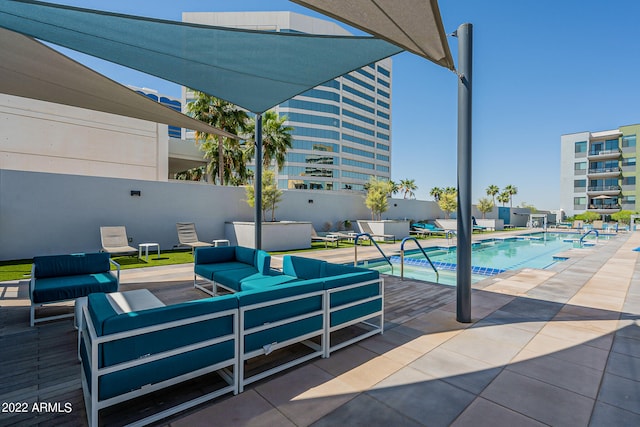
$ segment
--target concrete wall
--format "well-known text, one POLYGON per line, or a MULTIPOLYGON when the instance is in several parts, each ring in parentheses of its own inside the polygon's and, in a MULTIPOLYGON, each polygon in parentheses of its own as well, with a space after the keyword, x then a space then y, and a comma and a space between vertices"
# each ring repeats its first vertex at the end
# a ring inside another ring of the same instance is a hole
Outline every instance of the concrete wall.
MULTIPOLYGON (((0 169, 0 260, 31 258, 35 255, 96 251, 101 248, 99 226, 125 225, 133 246, 146 242, 158 242, 163 250, 170 249, 177 244, 176 222, 195 222, 200 240, 208 241, 225 237, 224 225, 226 221, 253 221, 253 209, 246 204, 245 188, 215 186, 206 183, 146 181, 7 170, 0 169), (140 190, 141 196, 131 196, 131 190, 140 190)), ((370 211, 365 207, 363 194, 296 190, 286 191, 276 213, 276 220, 311 221, 318 232, 337 229, 337 221, 364 219, 370 218, 370 211)), ((389 210, 383 215, 383 219, 430 219, 443 216, 435 202, 414 200, 391 199, 389 210)))
POLYGON ((168 181, 168 125, 155 123, 63 105, 0 94, 0 169, 6 169, 149 180, 168 181))

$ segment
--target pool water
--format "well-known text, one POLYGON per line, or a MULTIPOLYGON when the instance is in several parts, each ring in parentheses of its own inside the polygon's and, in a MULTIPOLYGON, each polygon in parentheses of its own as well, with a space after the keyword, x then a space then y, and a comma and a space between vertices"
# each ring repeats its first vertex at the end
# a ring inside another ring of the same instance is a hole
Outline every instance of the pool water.
MULTIPOLYGON (((507 238, 493 238, 474 243, 472 247, 472 282, 476 282, 505 271, 526 268, 545 269, 565 260, 556 256, 560 252, 581 247, 579 240, 582 234, 556 233, 548 233, 537 233, 507 238)), ((455 272, 457 259, 456 247, 448 248, 424 248, 429 257, 440 273, 438 283, 456 285, 456 276, 455 272)), ((424 256, 419 250, 405 252, 404 277, 436 282, 436 275, 424 256)), ((400 276, 400 256, 391 256, 394 271, 386 262, 369 263, 369 268, 373 268, 385 274, 400 276)), ((589 235, 584 239, 583 246, 592 246, 596 240, 596 235, 589 235)), ((609 235, 599 235, 598 239, 609 239, 609 235)))

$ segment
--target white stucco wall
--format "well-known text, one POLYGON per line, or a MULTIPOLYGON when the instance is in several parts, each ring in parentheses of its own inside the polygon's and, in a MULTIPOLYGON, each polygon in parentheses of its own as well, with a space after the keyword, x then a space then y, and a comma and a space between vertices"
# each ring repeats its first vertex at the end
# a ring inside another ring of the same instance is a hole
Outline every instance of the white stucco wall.
MULTIPOLYGON (((158 242, 163 250, 170 249, 177 244, 176 222, 195 222, 199 239, 209 241, 226 237, 224 225, 227 221, 253 221, 254 210, 246 204, 245 188, 216 186, 205 183, 148 181, 7 170, 0 169, 0 260, 25 259, 38 255, 96 251, 100 249, 99 226, 125 225, 133 246, 146 242, 158 242), (131 196, 131 190, 141 191, 141 197, 131 196)), ((310 221, 318 231, 335 230, 337 221, 364 219, 370 218, 370 211, 365 207, 363 194, 294 190, 284 192, 283 199, 276 212, 276 220, 310 221)), ((443 216, 435 202, 414 200, 390 199, 390 209, 383 215, 383 219, 431 219, 443 216)))
POLYGON ((6 169, 123 178, 166 181, 168 176, 168 130, 166 125, 73 107, 7 95, 0 94, 0 169, 6 169))
POLYGON ((568 217, 584 211, 582 210, 578 212, 574 210, 574 197, 586 197, 586 191, 582 193, 574 193, 574 179, 587 179, 586 173, 579 176, 575 176, 575 163, 578 161, 587 161, 586 154, 578 159, 576 158, 575 149, 575 143, 582 141, 589 141, 590 137, 590 132, 582 132, 578 133, 561 135, 560 170, 560 208, 565 212, 568 217))

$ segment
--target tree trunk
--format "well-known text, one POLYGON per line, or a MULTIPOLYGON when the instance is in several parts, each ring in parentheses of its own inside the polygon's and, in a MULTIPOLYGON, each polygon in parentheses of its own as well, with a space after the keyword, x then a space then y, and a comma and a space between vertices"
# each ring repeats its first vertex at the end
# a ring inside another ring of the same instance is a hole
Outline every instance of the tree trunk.
POLYGON ((220 185, 224 185, 224 157, 223 142, 223 138, 222 136, 218 136, 218 165, 219 179, 219 183, 220 185))

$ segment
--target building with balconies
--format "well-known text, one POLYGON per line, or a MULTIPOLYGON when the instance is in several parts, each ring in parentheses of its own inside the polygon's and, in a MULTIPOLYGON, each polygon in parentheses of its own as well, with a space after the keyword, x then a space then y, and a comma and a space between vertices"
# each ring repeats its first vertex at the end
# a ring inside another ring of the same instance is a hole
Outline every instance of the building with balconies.
POLYGON ((618 129, 596 132, 585 131, 561 136, 560 206, 567 216, 572 216, 589 210, 607 216, 622 210, 637 211, 640 207, 635 204, 640 194, 640 187, 636 186, 638 171, 636 167, 636 160, 640 154, 640 150, 636 143, 640 129, 640 125, 628 125, 618 129))

